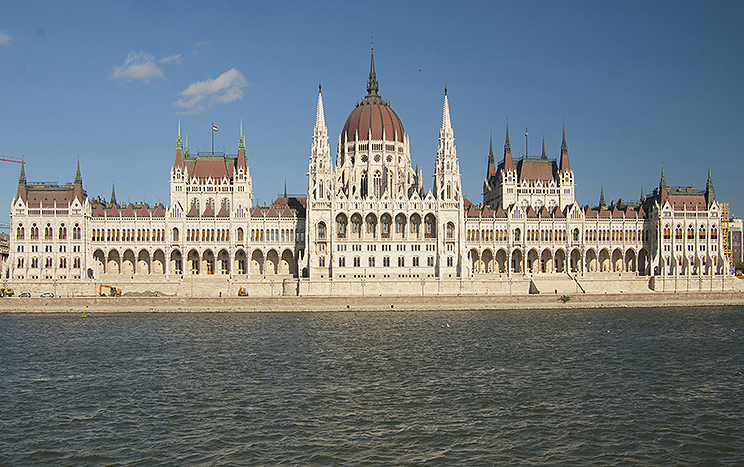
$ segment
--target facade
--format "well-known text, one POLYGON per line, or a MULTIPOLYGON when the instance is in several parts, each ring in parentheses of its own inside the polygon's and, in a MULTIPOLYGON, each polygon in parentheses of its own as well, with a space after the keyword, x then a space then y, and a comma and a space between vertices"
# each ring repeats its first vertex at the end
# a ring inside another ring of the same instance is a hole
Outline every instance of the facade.
POLYGON ((676 291, 681 276, 688 290, 695 277, 700 288, 725 288, 723 277, 730 269, 722 250, 722 215, 709 170, 706 189, 668 187, 663 170, 659 187, 636 202, 615 201, 606 206, 603 195, 597 207, 579 206, 574 199, 576 181, 570 165, 564 126, 559 160, 548 160, 543 143, 542 157, 512 158, 507 124, 503 158, 497 164, 491 144, 481 199, 477 204, 464 198, 446 88, 432 187, 424 187, 422 171, 412 165, 409 138, 399 117, 381 97, 372 55, 366 97, 352 109, 337 140, 335 162, 331 155, 322 96, 319 88, 308 170, 307 198, 279 197, 269 206, 255 206, 242 126, 236 155, 191 153, 178 128, 174 162, 170 175, 170 205, 120 204, 114 199, 89 198, 83 187, 79 164, 73 183, 62 186, 28 185, 22 166, 17 193, 11 207, 10 256, 4 276, 21 284, 42 283, 64 284, 71 293, 85 293, 100 284, 123 284, 124 291, 157 288, 181 295, 237 293, 239 286, 258 294, 357 294, 372 291, 381 295, 429 293, 509 293, 534 289, 541 278, 567 281, 550 289, 557 293, 561 287, 587 291, 591 280, 640 282, 656 290, 673 276, 676 291))

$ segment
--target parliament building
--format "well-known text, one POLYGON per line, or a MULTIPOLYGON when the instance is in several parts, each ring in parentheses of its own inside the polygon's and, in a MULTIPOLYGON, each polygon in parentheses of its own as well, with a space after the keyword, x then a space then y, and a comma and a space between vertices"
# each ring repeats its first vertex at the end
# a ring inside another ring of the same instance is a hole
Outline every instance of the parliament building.
POLYGON ((542 157, 513 158, 507 125, 502 159, 496 160, 491 142, 481 200, 464 199, 446 88, 432 186, 424 187, 423 172, 412 165, 408 133, 390 104, 381 98, 372 55, 366 95, 351 111, 337 139, 335 161, 331 154, 322 96, 319 88, 309 161, 307 197, 279 197, 268 206, 255 206, 242 125, 236 155, 190 153, 179 124, 170 182, 170 205, 117 203, 113 190, 110 199, 90 198, 84 189, 79 162, 73 183, 63 185, 28 184, 23 165, 11 210, 10 257, 1 276, 18 290, 52 291, 60 295, 96 294, 102 285, 120 287, 125 294, 151 291, 180 296, 237 295, 240 288, 252 295, 376 295, 646 292, 657 290, 724 290, 729 267, 723 251, 722 210, 716 198, 710 170, 705 191, 668 186, 662 168, 659 186, 638 201, 605 203, 603 197, 595 208, 575 203, 575 176, 571 168, 564 126, 559 159, 547 159, 543 141, 542 157))

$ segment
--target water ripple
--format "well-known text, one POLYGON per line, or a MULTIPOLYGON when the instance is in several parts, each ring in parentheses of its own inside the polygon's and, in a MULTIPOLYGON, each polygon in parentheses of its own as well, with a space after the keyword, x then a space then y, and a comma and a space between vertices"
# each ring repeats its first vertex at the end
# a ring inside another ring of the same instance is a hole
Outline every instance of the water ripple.
POLYGON ((663 465, 691 464, 730 465, 744 463, 744 437, 741 430, 744 337, 744 308, 703 309, 535 311, 451 313, 215 314, 88 314, 88 318, 66 315, 0 315, 0 465, 254 465, 277 464, 350 465, 552 464, 663 465))

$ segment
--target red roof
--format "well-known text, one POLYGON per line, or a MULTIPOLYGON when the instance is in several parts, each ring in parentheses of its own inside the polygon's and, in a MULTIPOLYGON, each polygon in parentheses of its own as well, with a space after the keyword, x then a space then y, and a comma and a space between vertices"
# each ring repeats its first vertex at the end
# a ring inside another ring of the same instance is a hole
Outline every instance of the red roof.
POLYGON ((359 141, 368 141, 371 130, 371 140, 382 140, 384 131, 386 141, 393 141, 404 142, 404 129, 401 121, 389 104, 385 102, 377 95, 368 96, 352 110, 346 121, 342 133, 342 140, 357 141, 357 131, 359 141))
POLYGON ((554 161, 550 161, 543 159, 529 159, 525 158, 517 162, 518 180, 521 184, 522 181, 535 182, 539 180, 545 185, 554 180, 554 175, 557 171, 554 161))

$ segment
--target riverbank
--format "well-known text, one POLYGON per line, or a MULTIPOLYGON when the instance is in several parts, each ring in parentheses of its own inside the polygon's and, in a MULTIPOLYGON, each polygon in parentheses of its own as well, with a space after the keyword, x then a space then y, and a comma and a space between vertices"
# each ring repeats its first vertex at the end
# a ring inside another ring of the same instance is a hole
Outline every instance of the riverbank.
POLYGON ((411 296, 385 297, 261 297, 197 298, 169 297, 136 297, 10 298, 0 299, 0 313, 65 313, 196 312, 320 312, 365 311, 478 311, 521 309, 525 310, 607 308, 648 308, 671 307, 744 306, 744 292, 719 292, 715 293, 677 293, 542 295, 496 296, 435 296, 431 297, 411 296))

